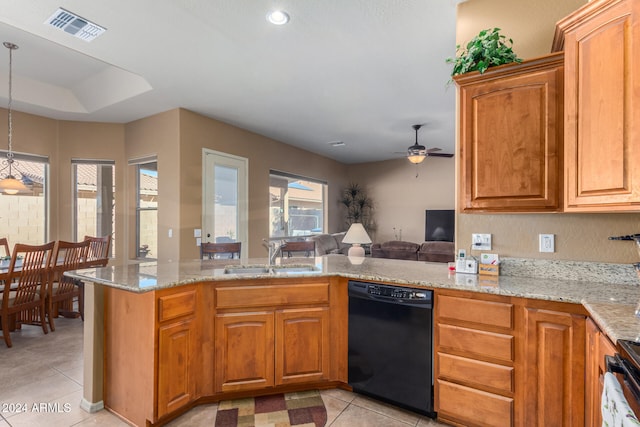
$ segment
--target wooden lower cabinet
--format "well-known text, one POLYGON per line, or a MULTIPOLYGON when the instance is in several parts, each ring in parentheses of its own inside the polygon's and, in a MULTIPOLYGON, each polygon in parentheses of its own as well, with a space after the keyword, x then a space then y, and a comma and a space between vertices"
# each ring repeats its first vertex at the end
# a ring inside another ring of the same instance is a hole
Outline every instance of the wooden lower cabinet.
POLYGON ((195 386, 192 357, 194 353, 195 333, 193 319, 188 319, 160 327, 159 332, 158 361, 158 416, 160 417, 185 405, 194 400, 195 386))
POLYGON ((215 351, 216 391, 220 392, 259 389, 281 385, 325 380, 329 379, 330 356, 329 333, 329 307, 313 307, 311 308, 289 309, 266 312, 250 312, 224 313, 216 315, 215 351))
POLYGON ((514 323, 514 308, 508 298, 498 297, 481 298, 473 294, 440 293, 436 290, 435 311, 435 408, 441 421, 462 425, 477 426, 513 426, 514 412, 514 364, 515 348, 513 331, 514 323))
POLYGON ((524 310, 525 332, 524 377, 524 420, 528 426, 584 426, 585 354, 585 315, 527 307, 524 310))
POLYGON ((274 386, 274 312, 241 312, 218 314, 215 319, 215 392, 249 390, 274 386))
POLYGON ((603 385, 601 379, 606 371, 605 355, 613 356, 617 351, 613 343, 600 330, 592 320, 588 319, 586 325, 586 348, 585 401, 585 426, 590 427, 599 427, 602 425, 601 404, 601 398, 603 389, 603 385))
POLYGON ((480 293, 448 290, 436 290, 435 315, 435 405, 439 420, 456 425, 479 426, 585 426, 585 311, 581 305, 488 295, 480 293))
POLYGON ((239 280, 198 283, 143 293, 135 293, 113 288, 105 288, 104 406, 132 425, 160 425, 166 423, 195 404, 220 400, 228 396, 254 395, 278 388, 285 391, 347 382, 347 337, 346 330, 348 303, 345 278, 314 278, 239 280))
POLYGON ((276 319, 275 325, 276 329, 275 340, 275 381, 276 385, 300 383, 325 380, 329 379, 330 359, 330 345, 329 312, 328 307, 280 310, 275 313, 276 319))

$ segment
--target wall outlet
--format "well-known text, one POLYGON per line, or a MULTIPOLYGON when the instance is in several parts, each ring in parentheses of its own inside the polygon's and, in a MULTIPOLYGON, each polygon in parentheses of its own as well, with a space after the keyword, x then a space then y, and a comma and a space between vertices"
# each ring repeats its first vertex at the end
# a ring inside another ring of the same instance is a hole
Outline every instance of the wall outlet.
POLYGON ((491 234, 480 234, 472 233, 472 250, 492 250, 491 234))
POLYGON ((551 253, 555 252, 555 243, 554 234, 539 234, 539 252, 546 252, 551 253))

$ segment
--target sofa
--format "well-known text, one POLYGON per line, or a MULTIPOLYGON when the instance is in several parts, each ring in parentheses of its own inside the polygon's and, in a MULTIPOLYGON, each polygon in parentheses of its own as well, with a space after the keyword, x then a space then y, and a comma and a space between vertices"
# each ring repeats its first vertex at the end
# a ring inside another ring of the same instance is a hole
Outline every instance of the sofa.
POLYGON ((382 243, 376 243, 371 246, 371 256, 378 258, 385 258, 407 260, 435 262, 452 262, 455 258, 455 245, 453 242, 435 241, 430 241, 420 244, 412 242, 395 240, 397 241, 389 241, 382 243))
POLYGON ((325 234, 321 234, 309 237, 308 240, 315 241, 315 255, 320 256, 330 254, 341 254, 346 255, 351 245, 342 243, 342 240, 346 234, 346 232, 339 232, 341 233, 325 234))

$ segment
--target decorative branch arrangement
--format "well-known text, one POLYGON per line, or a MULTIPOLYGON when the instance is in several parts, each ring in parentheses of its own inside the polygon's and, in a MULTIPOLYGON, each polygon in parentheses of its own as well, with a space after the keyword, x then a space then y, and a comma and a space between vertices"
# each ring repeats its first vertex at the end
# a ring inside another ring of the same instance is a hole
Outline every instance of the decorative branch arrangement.
POLYGON ((348 229, 352 223, 362 223, 364 228, 369 232, 373 229, 373 221, 372 216, 373 202, 366 194, 364 190, 357 183, 351 183, 342 191, 342 197, 340 201, 346 208, 346 225, 348 229))

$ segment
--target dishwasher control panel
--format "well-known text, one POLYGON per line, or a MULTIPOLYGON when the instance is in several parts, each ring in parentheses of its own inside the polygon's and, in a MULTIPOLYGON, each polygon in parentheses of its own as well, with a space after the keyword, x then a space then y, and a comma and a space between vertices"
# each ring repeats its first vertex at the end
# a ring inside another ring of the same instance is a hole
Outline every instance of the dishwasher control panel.
POLYGON ((432 300, 433 292, 430 290, 424 290, 404 287, 384 285, 353 281, 349 281, 349 293, 354 296, 359 295, 379 299, 400 300, 416 302, 421 301, 428 302, 432 300))
POLYGON ((370 295, 374 295, 387 297, 401 299, 422 299, 426 297, 426 294, 423 292, 405 288, 401 288, 385 286, 373 285, 369 285, 368 292, 370 295))

